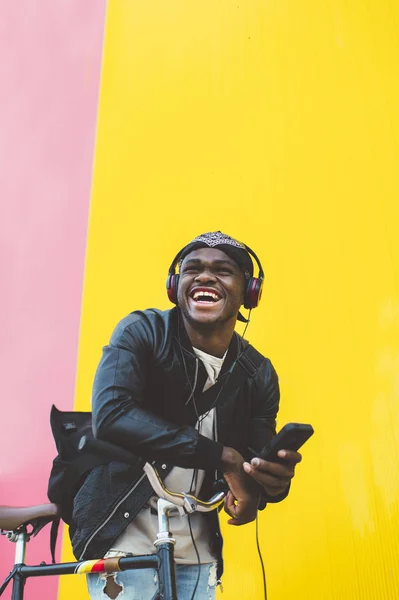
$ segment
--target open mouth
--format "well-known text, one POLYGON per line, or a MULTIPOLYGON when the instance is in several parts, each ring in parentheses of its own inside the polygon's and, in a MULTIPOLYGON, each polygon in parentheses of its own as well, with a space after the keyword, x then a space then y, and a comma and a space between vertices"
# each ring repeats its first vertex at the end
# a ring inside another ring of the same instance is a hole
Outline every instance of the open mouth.
POLYGON ((191 299, 195 302, 199 304, 207 304, 209 305, 214 304, 221 300, 221 296, 213 290, 201 289, 197 289, 193 291, 190 295, 191 299))

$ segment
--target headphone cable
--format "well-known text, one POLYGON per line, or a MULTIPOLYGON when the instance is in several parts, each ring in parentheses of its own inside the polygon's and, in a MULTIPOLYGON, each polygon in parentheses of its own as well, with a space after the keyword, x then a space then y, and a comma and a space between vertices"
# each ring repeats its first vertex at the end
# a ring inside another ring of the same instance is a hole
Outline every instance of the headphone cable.
MULTIPOLYGON (((197 567, 198 565, 196 582, 192 593, 191 600, 194 600, 195 594, 197 590, 199 583, 200 579, 201 565, 200 556, 198 548, 196 544, 192 528, 191 516, 188 512, 187 516, 190 534, 191 539, 195 552, 197 559, 197 567)), ((193 469, 192 479, 190 486, 190 492, 194 492, 195 495, 197 495, 196 491, 198 475, 198 469, 193 469)), ((199 433, 201 429, 201 423, 198 423, 199 433)))
POLYGON ((249 309, 248 316, 243 333, 241 337, 243 339, 244 339, 248 326, 250 322, 251 315, 252 309, 249 309))
POLYGON ((260 547, 259 539, 259 507, 258 509, 256 517, 256 527, 255 525, 256 533, 256 544, 258 555, 260 560, 262 575, 263 584, 264 600, 267 600, 266 574, 265 572, 264 563, 260 547))
POLYGON ((196 555, 198 563, 198 569, 196 581, 193 592, 190 600, 194 600, 195 594, 197 590, 199 583, 200 579, 201 565, 199 552, 196 544, 195 541, 192 529, 191 519, 191 515, 189 514, 186 516, 188 517, 188 521, 190 533, 190 535, 192 542, 196 555))

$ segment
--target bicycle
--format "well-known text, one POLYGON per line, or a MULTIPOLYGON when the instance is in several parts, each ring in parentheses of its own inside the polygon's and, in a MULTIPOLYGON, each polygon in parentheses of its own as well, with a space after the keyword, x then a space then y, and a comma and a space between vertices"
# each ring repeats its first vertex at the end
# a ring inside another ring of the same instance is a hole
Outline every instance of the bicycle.
MULTIPOLYGON (((175 540, 169 529, 169 512, 177 508, 181 516, 196 512, 209 512, 218 508, 224 500, 225 492, 218 492, 208 501, 202 501, 191 494, 171 491, 165 487, 158 473, 152 464, 146 462, 144 470, 158 498, 157 506, 158 518, 158 533, 154 543, 156 550, 155 554, 121 557, 103 558, 66 563, 44 564, 32 566, 25 564, 26 545, 30 538, 35 536, 48 524, 59 517, 59 506, 50 503, 22 508, 0 506, 0 531, 12 542, 16 543, 15 559, 13 568, 0 588, 0 597, 9 583, 13 582, 11 600, 23 600, 25 583, 28 578, 55 575, 98 573, 111 573, 133 569, 154 568, 158 573, 159 589, 152 600, 178 600, 176 588, 174 553, 175 540), (28 527, 33 528, 28 533, 28 527)), ((82 438, 81 449, 88 449, 107 454, 113 460, 121 460, 128 463, 137 461, 133 455, 113 444, 82 438)))

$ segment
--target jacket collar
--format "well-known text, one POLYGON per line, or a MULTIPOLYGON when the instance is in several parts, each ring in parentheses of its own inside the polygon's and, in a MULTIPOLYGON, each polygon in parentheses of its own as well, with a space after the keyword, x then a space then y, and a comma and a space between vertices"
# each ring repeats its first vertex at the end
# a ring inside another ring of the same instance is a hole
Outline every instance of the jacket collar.
MULTIPOLYGON (((171 310, 173 314, 173 321, 175 332, 175 338, 185 356, 185 360, 190 364, 195 361, 196 357, 191 343, 185 328, 179 307, 177 307, 171 310)), ((248 344, 235 332, 234 332, 219 376, 220 377, 229 370, 243 349, 248 344)))

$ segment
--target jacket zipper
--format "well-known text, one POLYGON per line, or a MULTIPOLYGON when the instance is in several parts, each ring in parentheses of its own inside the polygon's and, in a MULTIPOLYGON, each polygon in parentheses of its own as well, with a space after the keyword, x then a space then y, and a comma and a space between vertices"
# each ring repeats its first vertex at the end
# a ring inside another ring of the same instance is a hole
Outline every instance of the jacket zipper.
POLYGON ((83 557, 86 551, 88 546, 92 540, 97 534, 109 521, 115 513, 119 507, 137 487, 146 476, 144 472, 140 478, 124 497, 119 501, 115 507, 108 516, 97 528, 91 535, 86 543, 79 559, 77 560, 83 560, 83 557))

